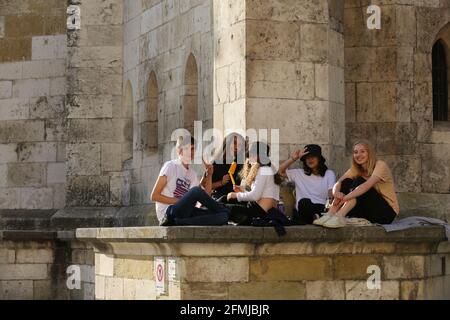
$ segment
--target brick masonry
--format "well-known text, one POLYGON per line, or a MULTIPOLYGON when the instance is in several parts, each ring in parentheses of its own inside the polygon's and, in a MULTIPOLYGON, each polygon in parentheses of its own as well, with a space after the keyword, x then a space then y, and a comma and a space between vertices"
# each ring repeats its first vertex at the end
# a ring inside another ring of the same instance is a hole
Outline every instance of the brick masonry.
POLYGON ((43 233, 32 236, 16 231, 10 231, 0 239, 0 299, 7 300, 23 299, 28 300, 45 300, 54 299, 65 300, 69 299, 76 300, 91 300, 95 298, 94 279, 94 254, 91 247, 79 242, 53 239, 40 239, 43 234, 46 238, 53 233, 43 233), (67 271, 69 266, 77 266, 79 273, 80 289, 67 287, 67 281, 70 275, 67 271))
POLYGON ((36 3, 36 1, 21 0, 19 1, 10 1, 2 5, 0 21, 0 166, 0 194, 0 209, 56 209, 65 207, 66 163, 65 113, 67 44, 66 35, 65 1, 49 1, 36 3))

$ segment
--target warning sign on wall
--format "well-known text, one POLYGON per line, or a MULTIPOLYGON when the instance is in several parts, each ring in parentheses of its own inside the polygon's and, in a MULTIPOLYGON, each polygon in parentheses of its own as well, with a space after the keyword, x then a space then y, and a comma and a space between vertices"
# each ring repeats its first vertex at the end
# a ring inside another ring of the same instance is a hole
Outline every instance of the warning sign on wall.
POLYGON ((160 295, 166 293, 166 283, 165 266, 165 262, 163 258, 155 258, 154 261, 155 284, 156 293, 160 295))

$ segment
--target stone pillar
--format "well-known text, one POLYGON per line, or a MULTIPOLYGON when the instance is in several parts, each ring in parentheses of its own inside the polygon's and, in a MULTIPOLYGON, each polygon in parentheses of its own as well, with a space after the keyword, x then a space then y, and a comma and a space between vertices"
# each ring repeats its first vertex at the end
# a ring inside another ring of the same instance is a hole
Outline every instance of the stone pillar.
POLYGON ((121 0, 113 0, 103 1, 99 0, 79 1, 70 0, 70 4, 79 5, 81 12, 81 30, 68 31, 68 44, 69 48, 68 67, 68 110, 67 114, 68 132, 67 157, 68 169, 67 206, 107 206, 111 204, 111 191, 110 182, 117 172, 122 170, 123 162, 129 149, 126 145, 131 128, 129 120, 133 115, 127 115, 122 106, 122 82, 123 4, 121 0))
POLYGON ((245 130, 247 125, 246 120, 246 87, 245 83, 246 75, 246 36, 245 1, 237 1, 233 0, 219 1, 215 0, 213 9, 214 25, 214 119, 214 127, 222 131, 231 128, 245 130))
POLYGON ((221 130, 232 128, 245 129, 280 129, 280 159, 285 159, 294 148, 298 148, 310 143, 317 143, 323 146, 325 155, 334 169, 341 171, 345 141, 344 74, 343 67, 344 63, 342 26, 343 2, 322 0, 310 1, 302 0, 270 1, 250 0, 244 1, 229 0, 215 2, 215 46, 214 125, 221 130))

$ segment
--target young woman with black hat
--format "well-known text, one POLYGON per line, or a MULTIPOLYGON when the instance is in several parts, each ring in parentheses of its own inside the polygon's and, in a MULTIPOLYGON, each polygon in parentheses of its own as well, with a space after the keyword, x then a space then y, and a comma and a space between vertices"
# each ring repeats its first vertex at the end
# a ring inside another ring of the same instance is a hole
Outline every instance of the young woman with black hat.
POLYGON ((326 159, 323 157, 321 147, 315 144, 311 144, 306 146, 303 150, 297 150, 292 153, 290 159, 286 160, 280 167, 279 172, 280 175, 295 183, 296 197, 297 206, 294 212, 294 221, 300 224, 310 224, 324 212, 327 199, 332 197, 332 188, 336 181, 335 173, 325 165, 326 159), (287 169, 299 159, 303 164, 303 169, 287 169))

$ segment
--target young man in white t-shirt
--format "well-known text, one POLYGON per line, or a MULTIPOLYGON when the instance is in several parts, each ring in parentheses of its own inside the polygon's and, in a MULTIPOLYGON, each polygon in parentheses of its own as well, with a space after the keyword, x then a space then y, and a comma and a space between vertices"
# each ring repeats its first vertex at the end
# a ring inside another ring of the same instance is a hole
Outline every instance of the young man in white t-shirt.
POLYGON ((321 147, 314 144, 306 146, 303 150, 297 150, 293 152, 290 158, 280 165, 279 171, 280 175, 288 178, 288 180, 295 183, 296 197, 296 210, 294 213, 294 221, 300 224, 312 224, 314 220, 321 216, 324 211, 327 200, 332 197, 332 189, 336 181, 335 173, 325 165, 326 159, 322 156, 321 147), (288 169, 291 165, 299 159, 303 164, 303 169, 288 169))
POLYGON ((223 205, 218 203, 210 197, 211 193, 213 166, 209 164, 204 163, 206 171, 200 183, 194 170, 189 166, 194 158, 195 146, 195 140, 189 136, 185 137, 181 137, 177 140, 176 149, 178 154, 178 158, 167 162, 163 165, 158 178, 151 195, 151 200, 156 203, 156 208, 157 216, 161 226, 178 225, 223 225, 228 223, 229 210, 223 205), (204 206, 201 208, 197 207, 197 202, 204 206))

